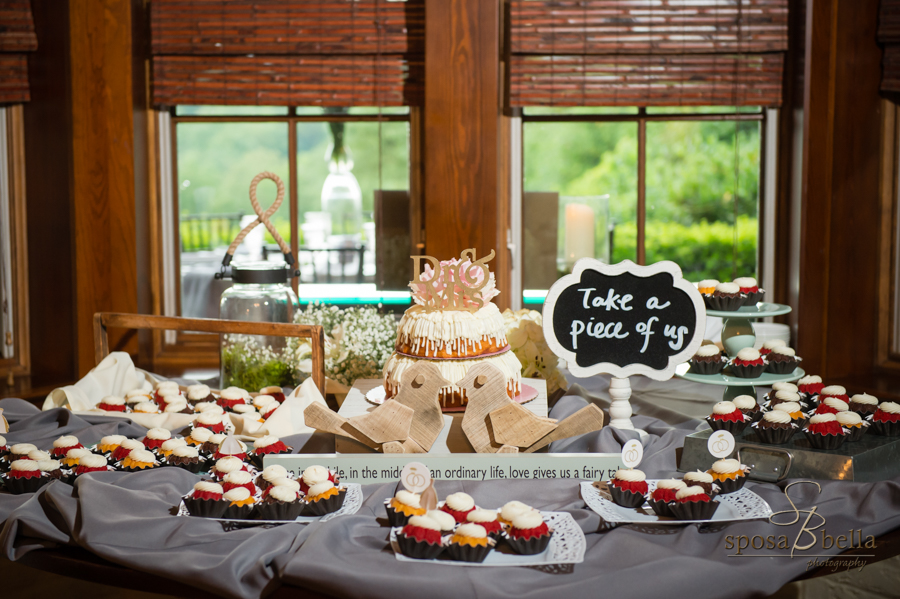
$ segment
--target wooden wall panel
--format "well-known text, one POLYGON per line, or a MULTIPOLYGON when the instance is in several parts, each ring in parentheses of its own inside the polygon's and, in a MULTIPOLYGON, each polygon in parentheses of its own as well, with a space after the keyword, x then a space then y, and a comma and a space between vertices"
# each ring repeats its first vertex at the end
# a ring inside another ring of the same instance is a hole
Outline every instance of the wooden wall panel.
MULTIPOLYGON (((78 374, 82 375, 94 365, 92 317, 94 313, 102 311, 137 312, 135 217, 134 144, 132 105, 132 40, 130 0, 97 0, 90 2, 71 0, 69 4, 70 22, 70 66, 73 158, 72 181, 73 252, 76 280, 75 293, 78 374)), ((136 343, 124 349, 136 352, 136 343)), ((117 339, 110 346, 118 347, 117 339)))
POLYGON ((495 251, 503 251, 505 246, 497 237, 498 210, 499 84, 499 0, 426 0, 425 64, 426 68, 424 122, 424 179, 423 186, 426 251, 431 255, 444 259, 459 255, 460 250, 475 246, 479 256, 495 251))

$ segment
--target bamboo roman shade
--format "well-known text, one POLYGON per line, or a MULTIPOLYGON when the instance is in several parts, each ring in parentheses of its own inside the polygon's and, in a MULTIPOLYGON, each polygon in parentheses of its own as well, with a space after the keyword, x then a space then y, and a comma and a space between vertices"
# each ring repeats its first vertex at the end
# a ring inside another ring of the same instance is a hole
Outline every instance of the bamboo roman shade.
POLYGON ((900 91, 900 0, 881 0, 877 36, 879 41, 884 47, 884 52, 882 64, 883 69, 881 87, 882 92, 896 101, 897 95, 900 91))
POLYGON ((37 49, 37 39, 29 0, 0 0, 0 104, 20 103, 30 100, 26 52, 31 52, 37 49))
POLYGON ((248 105, 395 106, 420 104, 423 93, 424 0, 392 1, 380 0, 151 0, 153 99, 155 105, 197 104, 248 105))
POLYGON ((628 106, 750 105, 777 106, 781 103, 784 55, 788 45, 788 0, 510 0, 509 105, 514 106, 628 106))

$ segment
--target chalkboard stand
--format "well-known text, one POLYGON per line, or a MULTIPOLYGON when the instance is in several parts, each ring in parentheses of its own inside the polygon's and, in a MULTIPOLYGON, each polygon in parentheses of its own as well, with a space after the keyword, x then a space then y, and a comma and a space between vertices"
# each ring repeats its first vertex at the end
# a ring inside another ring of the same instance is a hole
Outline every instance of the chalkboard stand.
POLYGON ((611 401, 609 410, 610 416, 609 426, 625 430, 633 430, 639 433, 640 437, 645 437, 648 433, 641 429, 635 429, 631 419, 633 412, 630 402, 632 391, 629 377, 622 378, 612 377, 609 390, 611 401))

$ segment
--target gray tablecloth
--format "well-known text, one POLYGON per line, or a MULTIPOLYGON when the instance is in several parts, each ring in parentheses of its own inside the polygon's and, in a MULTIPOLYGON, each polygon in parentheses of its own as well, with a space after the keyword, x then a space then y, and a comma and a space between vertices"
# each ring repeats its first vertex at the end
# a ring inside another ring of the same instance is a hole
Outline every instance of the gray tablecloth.
MULTIPOLYGON (((9 560, 48 546, 77 545, 113 562, 233 597, 257 597, 284 583, 343 597, 395 597, 426 594, 431 598, 470 596, 512 598, 544 597, 648 596, 739 597, 766 596, 807 570, 806 557, 729 557, 728 537, 784 534, 793 542, 801 526, 780 527, 765 521, 746 521, 723 525, 649 526, 611 526, 584 505, 575 482, 505 481, 435 483, 440 496, 463 489, 481 506, 494 507, 516 498, 542 509, 569 511, 586 534, 587 548, 584 564, 551 568, 465 568, 398 562, 389 550, 383 500, 393 493, 393 485, 364 485, 365 503, 358 513, 322 523, 225 532, 217 522, 171 516, 174 507, 199 477, 171 468, 133 474, 114 472, 80 477, 74 487, 56 481, 30 497, 0 494, 0 550, 9 560)), ((792 496, 799 509, 815 508, 827 519, 826 532, 835 537, 852 529, 875 537, 900 527, 900 483, 899 479, 872 484, 823 482, 820 494, 811 484, 793 488, 792 496)), ((79 417, 60 409, 42 413, 21 400, 2 400, 0 404, 11 423, 10 442, 28 441, 47 449, 60 434, 71 433, 88 445, 113 432, 139 437, 145 432, 141 427, 108 417, 79 417)), ((671 475, 675 470, 675 450, 701 422, 644 402, 636 392, 634 423, 648 432, 642 469, 651 477, 671 475), (669 417, 674 425, 658 418, 669 417)), ((554 444, 553 451, 616 451, 637 433, 609 429, 554 444)), ((602 382, 594 381, 593 394, 578 386, 555 405, 550 415, 560 419, 593 401, 606 408, 602 382)), ((747 483, 777 511, 793 509, 779 485, 747 483)), ((330 439, 315 435, 286 441, 305 451, 329 451, 330 439)), ((815 553, 833 555, 841 551, 834 546, 815 553)))

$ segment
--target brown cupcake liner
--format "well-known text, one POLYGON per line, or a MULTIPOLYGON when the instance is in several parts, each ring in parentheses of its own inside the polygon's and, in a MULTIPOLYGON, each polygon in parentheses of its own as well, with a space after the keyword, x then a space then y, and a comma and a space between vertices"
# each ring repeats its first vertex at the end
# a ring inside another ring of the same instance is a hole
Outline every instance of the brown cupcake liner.
POLYGON ((845 442, 850 443, 859 441, 866 433, 870 427, 869 423, 863 422, 862 426, 856 427, 847 427, 850 432, 845 436, 845 442))
POLYGON ((791 374, 797 367, 799 363, 799 360, 793 360, 791 361, 786 361, 768 362, 766 365, 765 371, 773 374, 784 375, 791 374))
POLYGON ((872 415, 877 411, 878 407, 870 404, 858 404, 850 401, 849 406, 849 410, 854 412, 858 414, 863 418, 867 416, 872 415))
POLYGON ((202 459, 195 463, 171 463, 167 461, 165 463, 166 466, 173 467, 177 467, 188 471, 194 474, 199 474, 203 468, 203 464, 204 460, 202 459))
POLYGON ((872 420, 871 425, 872 433, 878 435, 892 437, 900 436, 900 421, 896 422, 885 422, 872 420))
POLYGON ((758 427, 754 427, 754 431, 761 442, 765 444, 778 445, 786 444, 791 439, 798 429, 793 427, 785 429, 766 428, 757 426, 758 427))
POLYGON ((730 370, 732 375, 738 378, 743 378, 747 379, 758 378, 764 371, 766 367, 765 362, 763 364, 752 366, 742 365, 738 365, 731 361, 730 366, 730 370))
POLYGON ((255 503, 243 506, 229 505, 228 504, 222 516, 223 519, 238 520, 249 520, 254 518, 258 507, 255 503))
POLYGON ((453 560, 474 563, 479 563, 483 562, 493 547, 490 540, 486 546, 479 546, 463 545, 456 543, 449 543, 446 548, 446 554, 453 560))
POLYGON ((674 514, 671 509, 672 502, 664 502, 653 500, 651 497, 647 502, 657 516, 667 518, 675 518, 674 514))
POLYGON ((695 374, 704 375, 713 375, 721 373, 727 364, 727 360, 720 360, 713 362, 698 361, 690 360, 690 372, 695 374))
POLYGON ((270 503, 263 501, 257 505, 256 518, 260 520, 293 521, 297 519, 301 514, 305 506, 305 502, 299 499, 293 502, 281 502, 277 501, 270 503))
POLYGON ((834 450, 840 447, 846 441, 846 434, 838 435, 811 433, 807 430, 803 430, 807 439, 813 448, 821 450, 834 450))
POLYGON ((339 494, 331 497, 314 502, 307 503, 301 515, 314 517, 323 516, 337 511, 342 507, 347 492, 347 488, 339 489, 339 494))
POLYGON ((720 487, 720 494, 729 494, 738 491, 743 488, 748 477, 746 475, 740 476, 734 479, 718 480, 714 483, 720 487))
POLYGON ((725 430, 735 436, 740 435, 751 422, 747 420, 740 422, 717 420, 707 417, 706 420, 712 430, 716 431, 725 430))
POLYGON ((444 552, 445 548, 442 543, 432 544, 425 541, 420 541, 412 537, 408 537, 398 530, 396 538, 401 553, 406 556, 415 559, 434 559, 444 552))
POLYGON ((671 507, 674 517, 679 520, 708 520, 712 517, 719 506, 719 501, 710 501, 708 502, 673 502, 671 507))
POLYGON ((639 508, 645 503, 645 499, 644 495, 630 491, 623 490, 609 483, 608 488, 614 502, 621 507, 630 508, 639 508))
POLYGON ((747 293, 744 301, 742 306, 754 306, 758 303, 762 301, 766 291, 761 289, 754 293, 747 293))
POLYGON ((735 297, 717 297, 714 295, 703 295, 704 300, 708 309, 719 311, 736 311, 743 306, 746 296, 739 294, 735 297))
POLYGON ((210 518, 221 518, 229 506, 227 501, 219 500, 198 499, 192 496, 187 496, 182 499, 191 516, 210 518))
POLYGON ((504 540, 516 553, 522 555, 536 555, 546 550, 552 537, 553 532, 551 528, 550 534, 533 537, 529 539, 516 539, 507 534, 502 535, 504 540))
POLYGON ((42 487, 54 480, 48 477, 20 478, 15 478, 7 476, 3 478, 4 488, 9 492, 16 495, 28 493, 35 493, 42 487))

